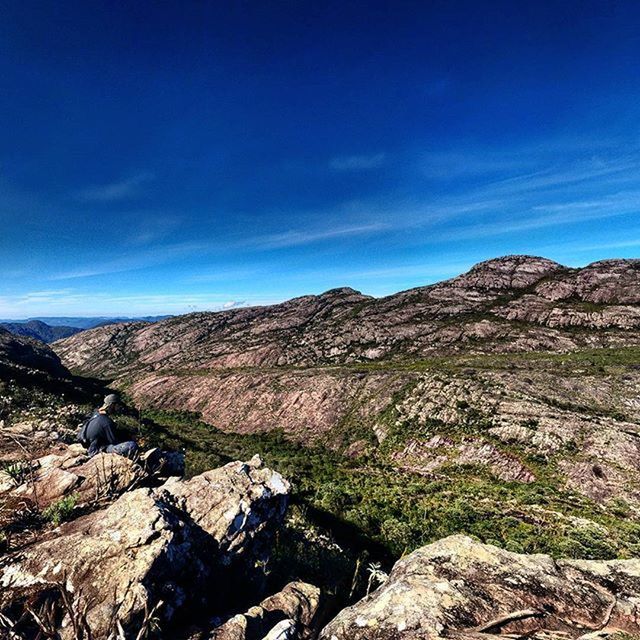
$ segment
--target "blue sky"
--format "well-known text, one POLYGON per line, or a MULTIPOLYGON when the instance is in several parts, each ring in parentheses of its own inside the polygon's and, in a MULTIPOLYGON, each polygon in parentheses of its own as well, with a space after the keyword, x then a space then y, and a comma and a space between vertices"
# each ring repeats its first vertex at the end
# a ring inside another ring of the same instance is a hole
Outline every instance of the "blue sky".
POLYGON ((346 285, 373 295, 383 295, 456 275, 480 260, 511 253, 536 253, 575 267, 608 257, 637 257, 640 252, 640 4, 636 2, 465 2, 452 0, 423 2, 282 2, 17 2, 0 2, 0 317, 174 313, 272 302, 346 285))

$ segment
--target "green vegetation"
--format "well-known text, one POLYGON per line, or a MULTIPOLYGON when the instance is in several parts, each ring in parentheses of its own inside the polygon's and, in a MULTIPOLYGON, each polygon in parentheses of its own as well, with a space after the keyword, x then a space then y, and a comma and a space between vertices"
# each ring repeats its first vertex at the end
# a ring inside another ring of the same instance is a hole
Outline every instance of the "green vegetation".
POLYGON ((31 467, 27 462, 19 461, 18 462, 8 463, 3 466, 2 471, 8 475, 12 480, 15 486, 22 484, 28 477, 31 467))
POLYGON ((44 510, 42 514, 44 518, 52 523, 56 527, 70 518, 73 511, 76 506, 78 498, 76 493, 60 499, 52 504, 44 510))
POLYGON ((529 484, 496 480, 484 468, 450 465, 431 477, 405 473, 390 463, 390 453, 417 431, 425 435, 430 427, 398 426, 378 452, 354 460, 339 455, 324 447, 303 447, 287 440, 281 432, 245 435, 225 433, 202 422, 193 414, 158 412, 147 412, 143 421, 145 436, 157 444, 186 449, 188 473, 192 475, 235 459, 246 459, 258 452, 268 465, 278 470, 292 481, 294 505, 302 510, 309 523, 329 528, 341 542, 393 559, 422 545, 454 533, 464 533, 515 551, 587 558, 629 557, 640 553, 640 524, 628 519, 629 511, 622 503, 608 510, 586 498, 561 491, 553 461, 534 456, 524 460, 536 475, 536 481, 529 484))

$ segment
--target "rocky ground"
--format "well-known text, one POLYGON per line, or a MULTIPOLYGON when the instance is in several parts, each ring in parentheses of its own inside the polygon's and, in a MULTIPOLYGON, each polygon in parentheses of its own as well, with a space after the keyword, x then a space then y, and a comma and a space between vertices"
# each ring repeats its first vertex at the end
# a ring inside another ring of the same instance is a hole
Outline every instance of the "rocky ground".
POLYGON ((13 639, 166 638, 198 640, 409 640, 447 638, 473 639, 498 637, 547 639, 633 637, 640 635, 640 560, 604 561, 554 559, 548 556, 517 554, 461 536, 451 536, 421 548, 397 562, 389 575, 373 565, 370 569, 366 596, 339 612, 328 604, 327 594, 314 585, 297 579, 272 588, 268 580, 276 534, 282 529, 290 491, 288 480, 265 466, 258 456, 246 462, 234 462, 186 480, 176 475, 162 481, 141 464, 105 453, 87 462, 78 446, 58 446, 58 452, 34 461, 35 484, 47 477, 46 491, 37 491, 30 476, 0 489, 0 501, 24 495, 58 507, 59 520, 32 530, 32 536, 15 541, 0 557, 0 636, 13 639), (109 493, 102 493, 104 469, 109 469, 109 493), (70 507, 63 510, 60 504, 74 496, 70 507), (58 482, 71 473, 75 482, 58 482))

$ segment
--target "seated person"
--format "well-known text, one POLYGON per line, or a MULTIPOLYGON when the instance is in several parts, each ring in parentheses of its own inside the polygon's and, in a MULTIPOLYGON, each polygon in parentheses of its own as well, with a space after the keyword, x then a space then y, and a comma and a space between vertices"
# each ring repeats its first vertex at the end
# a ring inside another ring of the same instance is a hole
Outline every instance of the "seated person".
POLYGON ((97 409, 87 424, 86 429, 85 440, 89 442, 88 451, 88 456, 91 457, 100 452, 113 453, 131 458, 136 454, 138 447, 134 441, 126 441, 118 443, 115 433, 115 425, 111 417, 117 412, 120 406, 120 402, 119 397, 115 394, 110 394, 105 397, 103 405, 97 409))

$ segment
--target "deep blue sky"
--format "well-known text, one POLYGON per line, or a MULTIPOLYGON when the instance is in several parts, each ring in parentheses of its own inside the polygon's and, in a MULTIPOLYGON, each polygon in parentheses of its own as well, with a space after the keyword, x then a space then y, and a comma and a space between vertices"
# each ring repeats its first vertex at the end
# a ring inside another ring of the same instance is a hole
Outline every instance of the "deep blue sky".
POLYGON ((365 2, 252 1, 188 2, 0 1, 0 316, 170 313, 269 302, 346 285, 377 296, 457 275, 479 260, 510 253, 540 254, 576 267, 605 257, 636 257, 640 247, 640 3, 616 1, 504 2, 479 1, 365 2))

